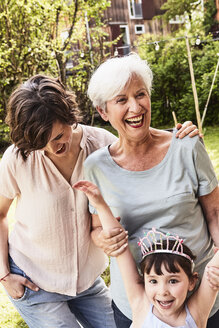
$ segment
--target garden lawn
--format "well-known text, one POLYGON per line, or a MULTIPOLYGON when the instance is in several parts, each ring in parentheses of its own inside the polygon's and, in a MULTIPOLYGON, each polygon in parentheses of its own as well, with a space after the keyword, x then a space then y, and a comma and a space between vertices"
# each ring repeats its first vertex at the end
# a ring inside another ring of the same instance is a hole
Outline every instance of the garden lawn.
POLYGON ((205 129, 204 130, 204 142, 206 146, 206 148, 213 164, 218 180, 219 180, 219 126, 215 127, 208 127, 205 129))
MULTIPOLYGON (((0 328, 28 328, 18 313, 14 308, 8 299, 0 283, 0 328)), ((215 170, 219 181, 219 126, 217 127, 207 127, 204 131, 205 136, 204 137, 204 141, 205 145, 213 164, 215 170)), ((9 212, 9 217, 10 227, 13 223, 14 201, 11 208, 9 212)), ((109 270, 107 270, 104 275, 104 278, 107 284, 109 281, 109 270)))

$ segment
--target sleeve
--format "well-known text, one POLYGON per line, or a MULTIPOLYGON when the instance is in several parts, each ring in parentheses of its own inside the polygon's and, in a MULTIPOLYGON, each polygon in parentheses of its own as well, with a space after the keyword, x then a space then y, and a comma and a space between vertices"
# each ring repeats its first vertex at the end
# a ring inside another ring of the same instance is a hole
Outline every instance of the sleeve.
POLYGON ((99 141, 100 143, 99 148, 103 147, 107 145, 111 144, 117 140, 118 140, 118 138, 110 132, 107 130, 102 128, 98 128, 98 131, 100 135, 99 137, 99 141))
POLYGON ((0 162, 0 194, 5 197, 10 199, 14 199, 19 193, 19 188, 16 179, 16 174, 15 170, 16 166, 16 160, 17 160, 15 152, 12 150, 12 146, 7 149, 2 158, 0 162))
POLYGON ((196 144, 194 149, 195 153, 195 162, 196 170, 198 178, 198 187, 197 196, 203 196, 209 194, 217 187, 218 183, 216 175, 211 161, 203 143, 198 140, 196 144))
POLYGON ((108 131, 102 128, 92 127, 86 127, 87 138, 87 142, 86 147, 87 145, 87 154, 89 155, 93 152, 112 143, 117 140, 117 137, 108 131))
MULTIPOLYGON (((95 179, 95 175, 94 170, 95 170, 91 162, 94 162, 89 159, 89 163, 87 160, 84 163, 84 175, 85 179, 97 185, 98 185, 98 181, 99 180, 95 179)), ((89 212, 92 214, 97 214, 97 212, 95 208, 88 202, 89 212)), ((92 157, 94 157, 93 155, 92 153, 92 157)))

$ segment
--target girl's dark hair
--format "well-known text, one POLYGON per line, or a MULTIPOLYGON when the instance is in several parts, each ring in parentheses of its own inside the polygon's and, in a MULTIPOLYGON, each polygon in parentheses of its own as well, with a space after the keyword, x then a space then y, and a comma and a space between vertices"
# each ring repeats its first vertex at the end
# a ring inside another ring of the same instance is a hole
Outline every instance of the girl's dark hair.
MULTIPOLYGON (((161 269, 162 264, 164 264, 165 269, 170 273, 175 273, 180 271, 179 266, 182 268, 188 277, 189 278, 191 278, 193 274, 191 261, 185 257, 176 254, 168 253, 153 253, 151 254, 146 256, 142 261, 140 265, 141 271, 144 276, 144 273, 150 274, 151 269, 154 267, 154 270, 157 275, 163 275, 163 273, 161 269)), ((188 247, 184 244, 183 245, 183 253, 188 254, 193 261, 196 257, 188 247)), ((175 241, 173 240, 169 240, 169 249, 172 249, 175 243, 175 241)), ((163 242, 163 249, 167 248, 167 243, 164 239, 163 242)), ((161 249, 161 245, 156 244, 157 249, 161 249)), ((155 249, 155 246, 153 244, 152 249, 155 249)))
POLYGON ((48 142, 51 135, 53 123, 59 121, 64 124, 71 125, 75 124, 76 126, 81 119, 80 113, 73 93, 66 91, 64 85, 57 79, 42 75, 36 75, 18 87, 11 95, 8 102, 7 111, 6 122, 9 126, 11 139, 18 149, 16 153, 20 153, 25 161, 32 151, 44 148, 48 142))

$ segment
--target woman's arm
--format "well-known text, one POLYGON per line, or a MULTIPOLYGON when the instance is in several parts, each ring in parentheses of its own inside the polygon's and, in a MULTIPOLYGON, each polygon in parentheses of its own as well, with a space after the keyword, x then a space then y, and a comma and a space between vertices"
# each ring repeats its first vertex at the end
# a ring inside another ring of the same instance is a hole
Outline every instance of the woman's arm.
POLYGON ((19 275, 10 273, 10 269, 8 261, 8 229, 7 214, 11 204, 13 200, 2 196, 0 196, 0 279, 2 284, 5 288, 11 297, 15 298, 19 298, 23 296, 24 290, 24 285, 31 289, 37 291, 39 288, 34 284, 27 279, 19 275))
POLYGON ((0 196, 0 279, 3 277, 10 271, 8 261, 8 229, 7 214, 11 204, 13 200, 0 196))
POLYGON ((216 247, 219 247, 219 187, 217 186, 210 194, 203 196, 199 197, 199 201, 202 207, 206 221, 207 221, 208 228, 212 238, 216 247))
MULTIPOLYGON (((144 297, 144 285, 139 283, 140 279, 136 266, 135 262, 129 248, 126 244, 124 247, 125 251, 121 254, 116 257, 119 267, 124 283, 127 294, 128 299, 132 308, 136 308, 136 304, 144 297)), ((119 222, 113 215, 110 209, 104 200, 99 190, 95 185, 90 182, 86 181, 80 181, 72 186, 82 191, 86 194, 88 198, 91 203, 96 209, 98 213, 103 228, 107 233, 112 229, 117 228, 123 230, 122 226, 119 222)))
MULTIPOLYGON (((195 293, 189 298, 188 305, 190 311, 193 317, 196 321, 197 325, 201 327, 205 327, 208 318, 211 310, 214 304, 218 292, 216 288, 212 288, 208 280, 209 278, 208 270, 210 270, 210 267, 214 267, 219 268, 219 251, 218 251, 211 260, 206 267, 203 275, 201 283, 199 287, 195 293)), ((218 283, 219 277, 215 275, 215 284, 217 281, 217 285, 218 283)))

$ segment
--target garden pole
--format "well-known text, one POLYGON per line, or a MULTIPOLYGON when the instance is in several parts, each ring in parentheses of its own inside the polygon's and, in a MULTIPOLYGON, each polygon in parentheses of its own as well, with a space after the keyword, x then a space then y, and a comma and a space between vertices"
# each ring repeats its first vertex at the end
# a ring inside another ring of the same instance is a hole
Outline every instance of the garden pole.
POLYGON ((188 37, 186 36, 185 38, 186 42, 187 52, 189 65, 190 71, 191 80, 192 84, 193 93, 195 105, 196 115, 199 132, 200 133, 202 133, 202 126, 200 113, 199 108, 198 98, 197 93, 195 82, 193 67, 191 54, 188 37))
MULTIPOLYGON (((203 124, 207 110, 208 105, 212 91, 215 80, 217 73, 219 65, 219 57, 218 60, 214 75, 212 82, 211 88, 210 89, 209 94, 204 110, 202 117, 202 122, 201 120, 202 126, 203 124)), ((219 56, 219 52, 217 55, 219 56)))
POLYGON ((177 121, 176 114, 175 116, 175 111, 172 111, 172 114, 175 126, 176 126, 178 122, 177 121))

